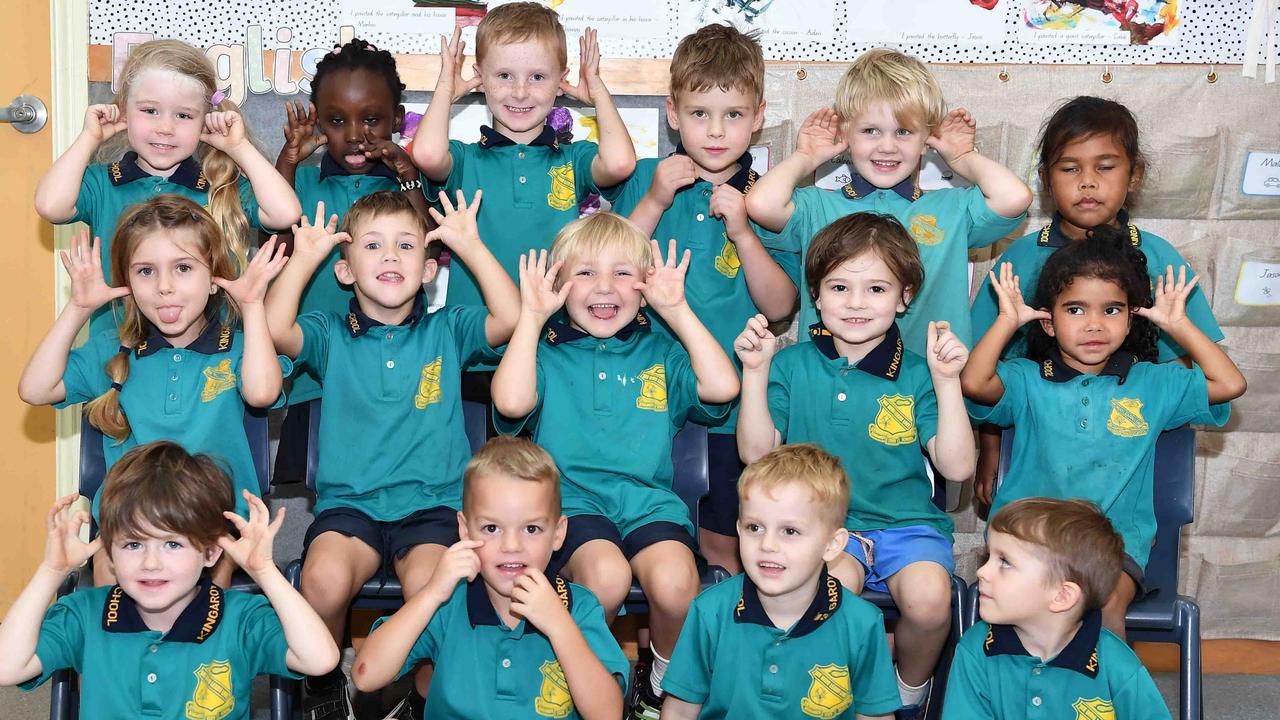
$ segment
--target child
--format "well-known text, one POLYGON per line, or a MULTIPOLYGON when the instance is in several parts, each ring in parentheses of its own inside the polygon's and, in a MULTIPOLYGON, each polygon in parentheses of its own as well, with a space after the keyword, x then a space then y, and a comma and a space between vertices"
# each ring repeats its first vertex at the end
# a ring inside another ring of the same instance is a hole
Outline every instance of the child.
MULTIPOLYGON (((794 310, 796 287, 778 261, 793 265, 793 253, 767 251, 746 213, 745 194, 757 180, 748 150, 751 137, 764 121, 764 61, 756 39, 728 25, 711 24, 682 39, 673 55, 671 93, 667 101, 667 122, 680 133, 681 142, 674 154, 662 160, 640 160, 632 177, 615 191, 607 191, 617 213, 627 216, 653 238, 672 238, 693 252, 686 285, 689 303, 727 354, 746 319, 761 311, 771 323, 785 319, 794 310)), ((733 435, 736 424, 736 407, 724 423, 712 428, 708 439, 710 492, 699 507, 700 548, 709 561, 732 572, 742 571, 737 556, 736 517, 738 505, 735 484, 742 469, 733 435)), ((655 327, 670 335, 670 330, 660 320, 655 327)))
POLYGON ((214 458, 190 454, 175 442, 159 441, 134 448, 112 467, 102 494, 100 536, 87 544, 79 536, 88 514, 69 510, 78 497, 74 493, 57 501, 49 512, 45 558, 0 625, 0 686, 38 687, 64 667, 82 674, 80 718, 132 717, 249 719, 252 678, 262 673, 292 677, 323 672, 335 666, 339 654, 318 616, 280 573, 272 559, 272 542, 284 519, 283 507, 271 523, 265 503, 245 490, 249 519, 233 512, 233 487, 214 458), (67 575, 102 548, 115 565, 118 585, 79 590, 48 605, 67 575), (263 595, 224 590, 203 575, 225 553, 249 573, 263 595), (227 520, 233 521, 239 538, 227 536, 227 520))
MULTIPOLYGON (((1147 166, 1140 148, 1138 126, 1131 112, 1122 103, 1083 95, 1066 102, 1048 121, 1042 131, 1038 150, 1041 185, 1047 189, 1058 211, 1050 224, 1015 241, 1000 257, 1024 283, 1024 301, 1031 302, 1043 264, 1054 251, 1084 237, 1089 229, 1101 224, 1123 228, 1132 244, 1146 257, 1149 277, 1153 287, 1167 265, 1179 271, 1188 265, 1178 252, 1166 240, 1133 225, 1126 210, 1131 195, 1139 190, 1147 166)), ((982 504, 990 505, 999 461, 1000 444, 998 427, 984 425, 974 493, 982 504)), ((1215 343, 1224 337, 1214 318, 1203 290, 1195 287, 1187 300, 1186 313, 1195 325, 1215 343)), ((994 323, 997 313, 997 295, 988 279, 977 293, 971 312, 974 334, 980 338, 994 323)), ((1184 357, 1187 353, 1162 331, 1157 337, 1157 362, 1165 362, 1184 357)), ((1026 356, 1026 330, 1022 327, 1002 351, 1002 360, 1026 356)))
MULTIPOLYGON (((476 233, 479 191, 469 207, 459 192, 457 210, 441 192, 445 215, 432 212, 440 226, 431 231, 403 193, 381 191, 360 198, 351 207, 338 234, 336 216, 324 224, 324 203, 317 204, 315 222, 294 227, 294 250, 289 264, 268 294, 268 319, 276 347, 313 371, 323 385, 324 411, 319 427, 315 519, 305 535, 301 590, 337 640, 343 637, 347 606, 365 581, 392 564, 408 599, 424 588, 442 554, 457 541, 455 516, 461 498, 460 480, 470 453, 465 431, 458 382, 463 365, 481 359, 498 358, 493 348, 506 343, 519 312, 519 293, 476 233), (422 285, 433 278, 438 267, 425 246, 438 239, 478 272, 490 308, 454 306, 427 316, 422 285), (334 269, 337 280, 354 288, 347 314, 319 311, 296 315, 301 292, 336 245, 342 254, 334 269)), ((308 712, 315 718, 351 716, 346 676, 336 669, 325 677, 308 679, 308 712)), ((418 692, 425 690, 426 678, 421 676, 418 692)))
POLYGON ((974 470, 973 440, 958 379, 968 353, 945 320, 929 323, 926 357, 908 351, 895 319, 912 302, 923 281, 922 261, 908 232, 891 216, 860 212, 840 218, 815 236, 805 261, 809 296, 821 320, 808 328, 811 341, 776 351, 777 343, 761 316, 752 319, 734 346, 743 365, 743 388, 737 438, 743 461, 750 464, 781 443, 814 442, 840 457, 852 481, 845 524, 852 536, 845 552, 830 564, 832 573, 854 593, 865 587, 889 592, 902 613, 896 628, 897 670, 904 718, 923 714, 928 682, 950 629, 953 522, 934 503, 928 459, 942 476, 955 482, 968 478, 974 470))
POLYGON ((686 506, 672 489, 671 439, 689 418, 708 423, 723 419, 740 386, 731 362, 685 301, 684 279, 691 258, 688 249, 677 266, 676 242, 670 242, 665 263, 658 245, 627 219, 605 211, 568 224, 556 237, 548 269, 546 255, 531 249, 520 265, 522 307, 519 322, 493 380, 493 396, 498 428, 509 435, 528 430, 562 469, 567 536, 552 565, 596 594, 610 619, 615 615, 629 593, 633 571, 649 603, 653 658, 652 674, 646 682, 644 665, 638 670, 631 703, 638 717, 656 717, 660 706, 660 680, 691 601, 700 589, 692 524, 686 506), (641 309, 646 304, 669 324, 675 338, 651 332, 641 309), (547 322, 563 306, 568 319, 547 322))
MULTIPOLYGON (((35 209, 45 220, 57 224, 85 221, 93 235, 102 237, 101 256, 104 276, 114 277, 111 262, 117 220, 132 206, 162 193, 175 193, 193 199, 213 214, 235 260, 231 277, 243 267, 247 259, 250 228, 288 228, 302 212, 293 191, 254 146, 239 109, 218 88, 216 71, 203 52, 177 40, 155 40, 133 47, 120 75, 120 88, 112 104, 89 106, 82 132, 42 178, 36 192, 35 209), (89 165, 98 150, 114 162, 89 165)), ((118 321, 104 307, 92 317, 91 333, 114 326, 118 321)))
POLYGON ((420 708, 414 717, 472 719, 521 718, 596 718, 616 720, 621 714, 628 662, 605 623, 604 613, 592 593, 545 571, 552 554, 565 541, 566 519, 560 512, 559 472, 547 452, 525 439, 501 437, 492 440, 469 461, 464 476, 462 511, 457 514, 459 541, 446 552, 426 588, 390 617, 377 620, 356 659, 354 681, 364 692, 379 689, 425 660, 433 660, 436 668, 424 715, 420 708))
MULTIPOLYGON (((257 474, 242 423, 246 407, 265 408, 282 401, 282 364, 287 371, 291 363, 276 356, 267 327, 263 302, 267 286, 287 262, 282 250, 269 240, 236 279, 228 241, 209 212, 184 196, 165 194, 136 205, 124 212, 111 250, 112 286, 105 283, 97 237, 91 244, 85 232, 60 256, 72 280, 71 298, 32 355, 19 381, 19 396, 28 404, 62 407, 84 402, 86 420, 112 439, 103 445, 108 469, 135 445, 162 439, 177 441, 192 453, 209 453, 224 462, 238 498, 242 490, 258 491, 257 474), (77 333, 96 311, 115 300, 123 306, 120 329, 108 328, 92 334, 84 345, 72 351, 77 333)), ((94 564, 95 578, 100 583, 111 581, 107 562, 94 564)), ((227 585, 231 566, 223 564, 214 579, 227 585)), ((93 500, 94 517, 98 517, 101 492, 93 500)), ((238 501, 235 510, 243 516, 249 507, 238 501)))
POLYGON ((668 693, 661 717, 668 719, 767 717, 888 718, 901 705, 880 610, 843 587, 827 573, 826 564, 841 555, 849 538, 843 522, 849 501, 849 481, 840 461, 812 443, 778 447, 747 467, 737 487, 741 500, 739 529, 745 574, 707 590, 694 601, 663 684, 668 693))
MULTIPOLYGON (((962 344, 969 346, 967 249, 988 246, 1020 225, 1032 198, 1029 188, 1009 170, 981 154, 975 146, 976 123, 962 107, 946 113, 941 90, 923 63, 896 50, 874 49, 859 57, 841 79, 836 96, 836 111, 824 107, 810 115, 799 132, 796 152, 762 177, 748 197, 748 212, 764 228, 782 233, 782 240, 804 258, 812 238, 833 220, 854 212, 888 213, 902 222, 917 245, 929 284, 917 290, 917 297, 900 322, 907 350, 923 355, 932 336, 926 330, 930 321, 945 321, 962 344), (974 183, 974 187, 922 193, 915 182, 922 157, 931 146, 957 175, 974 183), (812 187, 795 189, 824 163, 847 151, 854 176, 839 192, 812 187)), ((817 311, 802 293, 800 320, 802 329, 817 321, 817 311)), ((809 282, 802 274, 800 286, 809 282)))
POLYGON ((1000 508, 987 528, 989 559, 977 572, 981 620, 959 641, 949 677, 943 717, 947 720, 1053 718, 1124 718, 1128 720, 1170 720, 1168 708, 1142 662, 1120 637, 1103 627, 1098 611, 1119 579, 1125 551, 1122 538, 1098 509, 1087 501, 1024 498, 1000 508))
POLYGON ((977 421, 1016 428, 1009 468, 992 510, 1025 496, 1087 499, 1097 504, 1125 539, 1125 570, 1102 610, 1107 628, 1123 639, 1125 610, 1142 588, 1143 574, 1156 527, 1153 503, 1153 474, 1156 440, 1161 432, 1190 422, 1223 425, 1230 411, 1226 403, 1245 392, 1245 379, 1226 354, 1185 315, 1186 303, 1199 278, 1187 281, 1185 268, 1175 275, 1171 265, 1156 282, 1154 302, 1142 254, 1130 244, 1128 231, 1102 225, 1083 241, 1073 242, 1054 253, 1044 265, 1032 307, 1023 302, 1019 280, 1006 262, 991 285, 999 300, 999 315, 976 348, 962 375, 964 395, 975 402, 970 412, 977 421), (1155 364, 1155 325, 1177 343, 1199 367, 1186 368, 1176 363, 1155 364), (1000 353, 1021 326, 1035 320, 1028 337, 1028 357, 999 363, 1000 353))

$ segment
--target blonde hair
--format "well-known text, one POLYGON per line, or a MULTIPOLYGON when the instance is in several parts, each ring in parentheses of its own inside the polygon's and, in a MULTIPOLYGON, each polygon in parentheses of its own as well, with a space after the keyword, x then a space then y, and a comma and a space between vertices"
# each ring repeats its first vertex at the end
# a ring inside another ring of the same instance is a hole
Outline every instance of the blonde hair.
POLYGON ((537 483, 547 488, 551 497, 550 501, 558 516, 561 507, 560 484, 560 474, 552 458, 545 450, 528 439, 508 436, 498 436, 488 441, 470 460, 464 472, 463 481, 463 503, 464 513, 469 506, 475 483, 482 478, 498 475, 537 483))
POLYGON ((627 218, 611 212, 598 212, 567 224, 558 233, 553 243, 549 260, 553 264, 559 260, 565 264, 556 283, 557 290, 562 284, 561 280, 570 263, 576 259, 585 257, 594 258, 599 256, 607 249, 617 248, 624 252, 629 260, 633 261, 643 275, 654 262, 649 238, 640 228, 627 218))
POLYGON ((934 77, 921 61, 896 50, 877 48, 864 53, 856 59, 839 81, 836 92, 835 109, 844 123, 848 123, 874 103, 887 102, 899 123, 931 130, 937 127, 947 112, 943 94, 934 77))
MULTIPOLYGON (((224 235, 208 211, 187 197, 171 194, 163 194, 131 207, 120 217, 111 246, 111 284, 115 287, 129 286, 129 270, 133 253, 142 240, 156 233, 168 234, 182 230, 191 230, 196 240, 199 259, 209 268, 211 276, 232 279, 237 275, 224 235)), ((115 309, 121 348, 106 364, 105 371, 115 384, 122 386, 129 377, 129 354, 148 337, 150 325, 131 295, 125 297, 115 309)), ((120 389, 113 387, 84 406, 88 422, 110 437, 122 442, 131 434, 131 427, 120 405, 120 389)), ((237 322, 239 313, 221 288, 210 299, 204 314, 209 319, 217 318, 230 327, 237 322)))
MULTIPOLYGON (((113 101, 123 117, 127 110, 127 101, 134 81, 143 73, 152 70, 170 71, 191 79, 200 85, 206 102, 218 91, 215 68, 203 52, 183 42, 175 40, 152 40, 133 47, 121 72, 120 87, 113 101)), ((229 242, 238 270, 246 265, 248 256, 250 224, 241 201, 238 183, 241 171, 231 157, 209 145, 202 143, 197 153, 203 173, 209 184, 208 207, 229 242)), ((118 159, 128 144, 127 133, 118 133, 99 149, 99 159, 106 161, 118 159)), ((235 103, 225 97, 217 106, 209 105, 206 112, 221 111, 241 112, 235 103)), ((247 142, 253 142, 249 126, 241 116, 247 142)))
POLYGON ((776 488, 789 484, 797 484, 809 490, 819 518, 829 529, 843 528, 849 505, 850 489, 848 476, 840 460, 813 443, 781 445, 744 469, 738 482, 738 494, 741 503, 757 488, 769 494, 776 488))
POLYGON ((762 101, 764 89, 764 58, 758 39, 759 31, 744 33, 731 26, 717 23, 705 26, 680 40, 672 59, 670 69, 670 94, 673 102, 678 102, 679 94, 685 92, 705 92, 716 87, 725 91, 738 90, 754 97, 757 104, 762 101))
POLYGON ((555 51, 561 70, 567 68, 567 49, 564 29, 555 11, 536 2, 514 2, 497 7, 487 12, 477 27, 475 56, 477 64, 483 64, 484 58, 491 45, 522 42, 532 39, 543 43, 555 51))

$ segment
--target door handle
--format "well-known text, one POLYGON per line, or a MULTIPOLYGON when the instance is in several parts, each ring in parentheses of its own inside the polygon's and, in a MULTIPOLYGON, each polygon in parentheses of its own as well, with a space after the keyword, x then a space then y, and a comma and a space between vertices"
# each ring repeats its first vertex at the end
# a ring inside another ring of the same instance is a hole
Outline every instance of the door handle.
POLYGON ((19 96, 13 100, 7 108, 0 108, 0 122, 11 123, 13 128, 23 133, 36 133, 46 125, 48 118, 47 106, 38 97, 30 96, 19 96))

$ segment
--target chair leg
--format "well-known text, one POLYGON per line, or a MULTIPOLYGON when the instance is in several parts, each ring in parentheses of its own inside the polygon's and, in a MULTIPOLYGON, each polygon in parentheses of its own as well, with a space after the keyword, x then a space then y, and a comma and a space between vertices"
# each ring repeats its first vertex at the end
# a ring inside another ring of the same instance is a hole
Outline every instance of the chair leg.
POLYGON ((269 679, 270 685, 270 714, 271 720, 292 720, 298 682, 278 675, 270 675, 269 679))
POLYGON ((1202 677, 1200 623, 1199 606, 1180 597, 1175 603, 1175 611, 1178 622, 1178 630, 1180 650, 1179 695, 1180 707, 1179 720, 1202 720, 1202 677))

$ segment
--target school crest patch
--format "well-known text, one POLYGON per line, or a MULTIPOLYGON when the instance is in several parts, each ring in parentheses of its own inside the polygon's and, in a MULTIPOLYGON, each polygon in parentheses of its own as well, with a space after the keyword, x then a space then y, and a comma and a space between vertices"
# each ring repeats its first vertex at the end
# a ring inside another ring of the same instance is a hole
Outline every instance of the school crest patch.
POLYGON ((224 392, 235 388, 237 384, 236 375, 232 369, 230 359, 223 359, 219 364, 213 367, 208 367, 203 370, 205 381, 201 394, 201 402, 208 403, 224 392))
POLYGON ((737 277, 741 266, 741 262, 736 250, 736 245, 725 236, 725 242, 720 254, 715 258, 714 263, 715 269, 724 276, 731 279, 737 277))
POLYGON ((665 373, 665 368, 663 364, 659 363, 653 365, 640 373, 639 377, 641 381, 640 395, 636 400, 636 408, 643 410, 664 412, 668 409, 665 373))
POLYGON ((562 165, 549 168, 548 173, 551 178, 551 191, 547 196, 548 205, 554 209, 563 211, 577 206, 574 169, 572 162, 568 162, 562 165))
POLYGON ((932 215, 915 215, 910 218, 909 232, 913 239, 919 244, 932 246, 940 243, 944 238, 945 234, 938 226, 936 217, 932 215))
POLYGON ((1079 698, 1072 704, 1072 709, 1076 711, 1076 720, 1116 720, 1117 717, 1112 702, 1098 698, 1089 699, 1079 698))
POLYGON ((231 714, 235 707, 235 699, 233 691, 232 674, 230 663, 226 659, 199 665, 193 674, 197 677, 198 682, 191 699, 185 704, 185 717, 189 720, 221 720, 231 714))
POLYGON ((815 665, 808 671, 812 680, 806 696, 801 699, 801 709, 807 716, 828 720, 837 717, 852 705, 852 696, 849 672, 847 666, 829 664, 831 665, 815 665))
POLYGON ((550 718, 564 718, 573 712, 574 707, 564 673, 558 661, 549 660, 543 662, 539 669, 542 679, 538 698, 534 700, 535 712, 540 716, 550 718))
POLYGON ((873 423, 867 427, 870 438, 887 445, 894 446, 915 442, 918 435, 914 419, 914 396, 896 395, 883 395, 878 398, 880 408, 873 423))
POLYGON ((1111 400, 1111 413, 1107 422, 1107 428, 1113 434, 1120 437, 1138 437, 1145 436, 1149 430, 1149 426, 1141 412, 1144 403, 1138 398, 1118 398, 1111 400))
POLYGON ((437 403, 441 402, 442 394, 440 383, 440 379, 442 364, 442 355, 423 366, 417 393, 414 399, 415 407, 420 410, 437 403))

